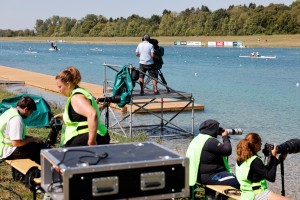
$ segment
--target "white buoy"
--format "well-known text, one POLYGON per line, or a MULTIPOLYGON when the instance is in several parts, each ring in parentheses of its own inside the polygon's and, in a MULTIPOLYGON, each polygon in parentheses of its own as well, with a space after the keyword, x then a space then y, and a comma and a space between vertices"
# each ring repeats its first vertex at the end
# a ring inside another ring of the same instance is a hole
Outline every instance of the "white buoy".
POLYGON ((195 73, 195 76, 197 76, 197 73, 195 73))
POLYGON ((298 88, 300 84, 298 83, 296 83, 296 85, 298 88))

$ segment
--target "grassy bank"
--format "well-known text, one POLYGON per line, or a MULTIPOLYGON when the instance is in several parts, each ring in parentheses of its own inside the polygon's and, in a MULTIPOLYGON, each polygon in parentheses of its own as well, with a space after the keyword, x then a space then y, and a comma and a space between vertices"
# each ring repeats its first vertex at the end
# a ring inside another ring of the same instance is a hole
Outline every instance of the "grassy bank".
MULTIPOLYGON (((32 200, 32 194, 29 189, 24 186, 20 181, 14 181, 12 177, 12 172, 10 166, 4 162, 0 162, 0 189, 1 195, 0 200, 16 199, 27 200, 32 200)), ((110 132, 110 135, 112 139, 121 143, 134 142, 138 142, 147 141, 148 137, 143 133, 138 134, 133 138, 126 138, 120 135, 110 132)), ((31 136, 41 138, 39 139, 45 140, 49 134, 50 128, 27 128, 27 134, 31 136)), ((0 86, 0 103, 4 99, 16 96, 17 94, 6 91, 4 87, 0 86)), ((48 102, 51 108, 51 111, 55 114, 62 112, 61 108, 58 107, 52 103, 48 102)), ((37 200, 43 200, 43 194, 37 194, 37 200)))
MULTIPOLYGON (((210 41, 242 41, 248 47, 281 47, 285 48, 290 47, 300 47, 300 34, 295 35, 266 35, 244 36, 206 36, 184 37, 154 37, 159 40, 160 45, 169 46, 173 45, 173 41, 201 41, 205 45, 210 41)), ((45 42, 48 40, 64 40, 68 43, 93 44, 132 44, 137 45, 141 41, 141 37, 0 37, 0 41, 25 42, 45 42)))

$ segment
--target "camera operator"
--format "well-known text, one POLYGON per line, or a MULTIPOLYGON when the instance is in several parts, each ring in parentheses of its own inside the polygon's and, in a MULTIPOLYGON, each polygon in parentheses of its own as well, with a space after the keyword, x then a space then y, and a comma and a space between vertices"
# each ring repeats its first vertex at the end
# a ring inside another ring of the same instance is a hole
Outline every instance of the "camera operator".
MULTIPOLYGON (((199 133, 191 142, 187 150, 186 156, 190 159, 189 172, 189 185, 194 186, 197 182, 202 184, 209 185, 229 185, 238 189, 239 188, 239 184, 236 178, 232 173, 230 169, 228 164, 227 157, 231 155, 232 149, 227 130, 225 130, 219 127, 219 122, 212 119, 210 119, 203 122, 200 126, 199 133), (223 143, 219 142, 217 138, 218 135, 222 135, 223 143), (224 131, 220 133, 220 130, 224 130, 224 131)), ((205 193, 209 199, 215 199, 216 192, 206 187, 205 193)), ((221 196, 221 195, 217 198, 226 199, 229 197, 221 196)))
POLYGON ((263 200, 282 200, 289 199, 278 194, 274 193, 267 189, 267 181, 274 182, 276 178, 276 172, 277 166, 280 162, 282 158, 283 161, 286 158, 287 154, 282 154, 276 159, 277 151, 276 144, 271 152, 271 156, 269 162, 265 167, 261 159, 257 154, 261 149, 262 142, 260 136, 256 133, 248 133, 244 139, 240 141, 237 146, 237 154, 236 175, 238 180, 240 184, 240 188, 242 192, 241 197, 242 200, 252 200, 256 199, 263 200))
POLYGON ((164 54, 164 48, 158 45, 158 40, 154 39, 150 39, 150 43, 153 45, 154 49, 154 54, 155 56, 153 58, 154 64, 157 70, 160 70, 161 69, 163 64, 164 64, 162 56, 163 58, 164 54))
POLYGON ((158 74, 155 65, 154 67, 154 63, 153 58, 155 57, 154 53, 154 49, 153 45, 149 42, 150 40, 150 36, 147 34, 145 34, 142 39, 142 40, 141 44, 140 42, 136 49, 136 56, 139 57, 140 68, 140 72, 141 71, 145 73, 140 73, 140 78, 139 78, 141 90, 139 94, 144 95, 144 89, 145 85, 144 80, 145 74, 148 70, 149 75, 154 78, 152 81, 154 89, 154 94, 160 94, 157 87, 157 82, 158 81, 154 80, 158 78, 158 74))

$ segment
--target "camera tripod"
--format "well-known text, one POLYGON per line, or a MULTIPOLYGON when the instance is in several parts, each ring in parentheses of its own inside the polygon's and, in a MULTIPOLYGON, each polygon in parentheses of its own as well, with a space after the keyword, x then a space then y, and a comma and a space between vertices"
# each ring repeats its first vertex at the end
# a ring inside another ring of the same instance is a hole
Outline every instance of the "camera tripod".
POLYGON ((281 175, 282 189, 281 193, 283 197, 284 196, 285 196, 284 181, 284 163, 282 159, 280 161, 281 175))
MULTIPOLYGON (((281 180, 282 186, 281 195, 284 196, 285 196, 285 190, 284 175, 284 160, 282 159, 280 159, 280 163, 281 175, 281 180)), ((268 159, 270 155, 271 157, 271 153, 269 149, 268 151, 265 147, 265 149, 263 149, 263 153, 265 156, 266 159, 268 156, 268 159)))
MULTIPOLYGON (((157 69, 159 77, 158 78, 164 85, 166 88, 168 94, 170 91, 171 90, 167 87, 167 83, 165 79, 163 74, 160 69, 157 69)), ((147 85, 151 82, 151 78, 149 77, 148 76, 145 82, 145 85, 147 85)))

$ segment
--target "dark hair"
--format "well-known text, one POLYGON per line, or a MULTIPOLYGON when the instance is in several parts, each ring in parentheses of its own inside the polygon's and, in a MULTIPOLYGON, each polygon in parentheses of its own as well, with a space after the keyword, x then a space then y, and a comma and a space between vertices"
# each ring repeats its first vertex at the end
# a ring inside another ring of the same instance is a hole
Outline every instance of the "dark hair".
POLYGON ((150 39, 149 41, 153 46, 155 50, 158 50, 159 49, 158 42, 159 44, 158 40, 154 39, 150 39))
POLYGON ((18 101, 17 106, 23 109, 27 107, 29 111, 30 110, 34 110, 33 111, 37 110, 37 109, 35 101, 30 97, 28 96, 24 96, 18 101))
POLYGON ((61 71, 60 73, 56 75, 55 79, 59 79, 63 82, 65 83, 68 82, 74 85, 77 85, 81 80, 81 75, 79 71, 76 67, 72 66, 68 66, 66 70, 61 71))

